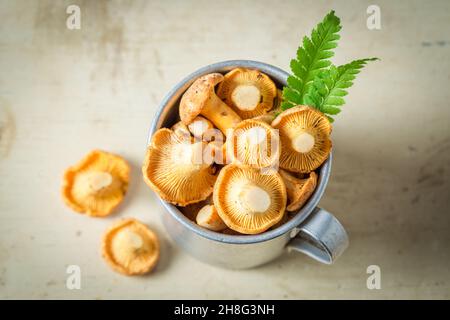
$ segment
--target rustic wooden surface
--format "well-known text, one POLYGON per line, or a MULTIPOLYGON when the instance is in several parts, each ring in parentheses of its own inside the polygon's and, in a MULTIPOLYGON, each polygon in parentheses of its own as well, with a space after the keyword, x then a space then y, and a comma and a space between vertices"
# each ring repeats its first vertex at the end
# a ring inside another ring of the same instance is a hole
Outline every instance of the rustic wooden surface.
POLYGON ((382 30, 372 32, 366 28, 366 8, 373 1, 339 1, 332 6, 326 1, 189 1, 76 1, 82 12, 81 30, 69 31, 65 25, 67 5, 74 1, 2 1, 0 5, 0 298, 363 298, 450 298, 450 113, 449 102, 450 40, 449 35, 450 1, 378 1, 382 15, 382 30), (351 247, 334 266, 324 266, 296 253, 285 254, 277 261, 256 269, 243 271, 222 270, 199 262, 179 250, 167 237, 160 220, 163 210, 140 177, 140 167, 145 150, 147 131, 159 102, 167 91, 187 74, 209 63, 238 58, 259 60, 287 69, 300 40, 332 7, 342 19, 342 37, 334 61, 339 64, 354 58, 377 56, 382 60, 371 64, 360 74, 334 127, 334 160, 332 177, 321 205, 334 213, 344 224, 350 235, 351 247), (59 194, 62 171, 95 147, 123 155, 133 166, 131 189, 120 211, 107 219, 93 219, 74 213, 64 206, 59 194), (146 277, 128 278, 112 272, 99 255, 100 235, 113 221, 123 217, 138 217, 156 230, 163 242, 162 259, 154 274, 146 277), (67 290, 66 285, 66 265, 78 264, 82 271, 82 290, 67 290), (373 264, 381 266, 382 289, 368 291, 366 267, 373 264))

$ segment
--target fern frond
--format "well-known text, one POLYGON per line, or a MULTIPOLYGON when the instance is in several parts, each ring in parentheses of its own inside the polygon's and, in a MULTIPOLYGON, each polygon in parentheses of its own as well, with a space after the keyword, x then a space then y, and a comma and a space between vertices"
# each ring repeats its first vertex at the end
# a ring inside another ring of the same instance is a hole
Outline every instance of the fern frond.
POLYGON ((332 65, 328 70, 323 70, 317 75, 305 96, 304 103, 318 109, 325 114, 331 119, 331 115, 335 115, 342 111, 340 107, 345 103, 343 97, 348 94, 347 89, 353 85, 353 81, 362 68, 370 61, 378 60, 378 58, 369 58, 365 59, 355 60, 347 64, 336 67, 332 65))
POLYGON ((291 60, 290 66, 292 73, 287 79, 288 87, 283 88, 283 94, 284 102, 281 107, 284 110, 298 104, 304 104, 305 95, 309 90, 316 75, 322 70, 329 67, 331 64, 330 59, 334 54, 332 50, 337 47, 337 41, 341 37, 337 34, 341 30, 340 19, 334 15, 334 11, 330 11, 312 32, 310 38, 304 36, 302 44, 298 49, 296 59, 291 60))

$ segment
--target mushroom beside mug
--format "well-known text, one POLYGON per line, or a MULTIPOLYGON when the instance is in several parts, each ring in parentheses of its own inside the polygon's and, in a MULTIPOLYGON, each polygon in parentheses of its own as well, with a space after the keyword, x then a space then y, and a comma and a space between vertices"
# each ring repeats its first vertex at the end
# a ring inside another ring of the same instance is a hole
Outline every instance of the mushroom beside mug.
MULTIPOLYGON (((177 244, 186 251, 203 262, 225 268, 238 269, 249 268, 264 264, 278 257, 286 250, 292 250, 301 252, 324 264, 331 264, 344 252, 348 245, 348 237, 345 230, 335 217, 323 209, 317 207, 327 185, 331 169, 332 153, 319 169, 319 177, 316 189, 305 205, 287 222, 274 229, 255 235, 228 235, 204 229, 189 219, 175 206, 160 199, 167 212, 163 214, 163 223, 168 233, 177 244)), ((172 126, 179 118, 178 105, 183 94, 198 77, 214 72, 225 73, 238 67, 257 69, 266 74, 280 87, 286 85, 288 73, 276 67, 264 63, 247 60, 232 60, 209 65, 198 70, 186 77, 173 88, 165 97, 160 105, 150 130, 148 141, 159 128, 172 126)))

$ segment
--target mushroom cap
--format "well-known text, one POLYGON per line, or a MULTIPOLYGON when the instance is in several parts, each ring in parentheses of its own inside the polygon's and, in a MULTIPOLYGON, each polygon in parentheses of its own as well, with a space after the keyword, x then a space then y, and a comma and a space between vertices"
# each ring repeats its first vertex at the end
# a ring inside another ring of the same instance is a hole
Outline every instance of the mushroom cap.
POLYGON ((160 253, 160 247, 158 238, 155 233, 142 223, 134 219, 129 218, 118 221, 105 232, 102 242, 102 255, 109 265, 117 272, 127 275, 138 275, 148 273, 156 266, 160 253))
POLYGON ((291 212, 300 209, 307 201, 310 197, 314 191, 317 185, 317 180, 318 176, 314 171, 309 174, 309 177, 302 179, 297 178, 288 172, 281 169, 279 172, 283 179, 286 185, 287 194, 288 198, 288 204, 286 210, 291 212))
POLYGON ((217 95, 227 104, 243 119, 249 119, 266 113, 274 106, 274 99, 277 95, 277 88, 273 81, 265 74, 258 70, 242 68, 236 68, 228 72, 224 77, 224 81, 219 84, 217 91, 217 95))
POLYGON ((276 172, 264 174, 258 169, 234 164, 229 164, 223 168, 220 172, 214 188, 213 198, 215 206, 219 215, 228 227, 241 233, 248 234, 257 234, 265 231, 280 221, 283 217, 285 210, 287 200, 286 189, 281 176, 276 172))
POLYGON ((279 167, 293 172, 308 173, 316 169, 328 158, 332 145, 330 138, 331 128, 331 124, 325 115, 316 109, 306 106, 298 106, 289 109, 278 115, 272 123, 272 127, 279 130, 281 149, 279 167))
POLYGON ((212 93, 214 93, 214 87, 224 79, 223 75, 219 73, 213 73, 202 76, 193 82, 193 83, 182 96, 179 107, 179 112, 181 121, 187 125, 191 123, 201 112, 205 104, 209 100, 212 93))
POLYGON ((226 144, 227 156, 229 156, 230 160, 243 165, 247 165, 256 168, 263 168, 268 167, 276 163, 279 157, 279 143, 278 134, 267 122, 251 119, 247 119, 238 124, 233 130, 233 134, 227 139, 226 144))
POLYGON ((214 231, 219 231, 223 230, 227 228, 227 226, 220 217, 217 212, 216 208, 212 205, 206 205, 200 209, 197 214, 196 219, 197 224, 207 229, 214 231))
POLYGON ((182 139, 171 130, 166 128, 161 128, 153 136, 150 145, 148 149, 142 169, 144 179, 148 186, 156 192, 163 200, 180 206, 184 206, 204 200, 212 193, 215 180, 214 169, 210 164, 203 161, 203 153, 206 143, 202 142, 193 143, 182 139))
POLYGON ((62 189, 62 196, 66 204, 75 211, 91 216, 98 217, 108 216, 122 201, 126 193, 129 182, 130 168, 127 162, 119 156, 99 150, 93 150, 88 154, 77 164, 67 169, 64 174, 62 189))

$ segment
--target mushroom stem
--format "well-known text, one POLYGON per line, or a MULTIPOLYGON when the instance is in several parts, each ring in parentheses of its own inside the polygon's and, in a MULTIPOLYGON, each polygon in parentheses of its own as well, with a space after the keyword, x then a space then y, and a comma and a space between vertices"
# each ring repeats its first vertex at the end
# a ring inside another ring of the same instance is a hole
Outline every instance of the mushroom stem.
POLYGON ((210 130, 214 128, 212 123, 208 120, 203 117, 199 116, 197 116, 187 127, 191 134, 198 139, 203 139, 206 132, 207 133, 209 129, 210 130))
POLYGON ((117 232, 117 237, 115 242, 113 242, 113 246, 116 243, 118 248, 116 248, 118 252, 123 251, 128 251, 132 252, 139 249, 143 246, 143 240, 141 236, 135 232, 126 229, 121 232, 117 232))
POLYGON ((261 98, 261 94, 259 90, 256 86, 252 85, 238 85, 232 93, 231 98, 235 105, 241 110, 248 111, 252 111, 257 107, 260 102, 261 98))
POLYGON ((213 93, 210 97, 209 101, 205 105, 201 112, 201 114, 211 121, 214 125, 226 135, 227 135, 227 130, 233 128, 242 121, 239 115, 235 112, 226 104, 221 100, 213 93))
POLYGON ((223 221, 218 214, 216 209, 215 209, 214 205, 205 205, 204 207, 200 209, 197 215, 196 220, 197 224, 207 229, 215 231, 219 231, 223 230, 227 228, 226 224, 223 221))
POLYGON ((310 151, 314 148, 315 141, 314 136, 306 132, 301 132, 292 139, 292 146, 295 151, 302 153, 306 153, 310 151))
POLYGON ((112 185, 113 181, 113 177, 110 173, 101 171, 93 171, 85 174, 80 177, 80 186, 84 191, 85 195, 93 195, 98 193, 112 185))
POLYGON ((250 184, 243 188, 240 194, 240 198, 242 205, 248 209, 253 212, 264 212, 270 207, 271 201, 270 196, 264 189, 252 184, 250 184))

